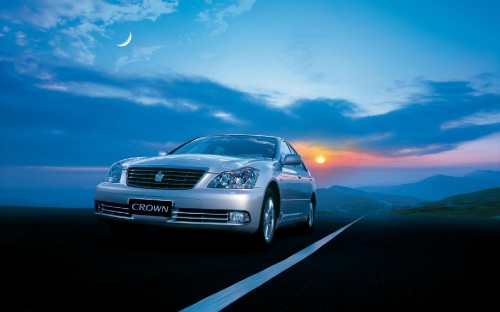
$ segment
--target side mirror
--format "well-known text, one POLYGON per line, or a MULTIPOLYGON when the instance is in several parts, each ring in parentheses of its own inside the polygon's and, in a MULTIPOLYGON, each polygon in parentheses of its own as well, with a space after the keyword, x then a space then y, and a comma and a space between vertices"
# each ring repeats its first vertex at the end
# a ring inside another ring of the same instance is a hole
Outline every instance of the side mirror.
POLYGON ((298 165, 302 164, 302 160, 300 155, 296 154, 289 154, 285 156, 283 161, 283 165, 298 165))

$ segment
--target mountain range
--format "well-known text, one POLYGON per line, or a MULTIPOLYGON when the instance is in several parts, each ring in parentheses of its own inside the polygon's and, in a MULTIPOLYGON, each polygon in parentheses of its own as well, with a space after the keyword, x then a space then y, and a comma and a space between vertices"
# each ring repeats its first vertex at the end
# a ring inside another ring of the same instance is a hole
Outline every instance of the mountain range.
MULTIPOLYGON (((372 213, 383 212, 400 208, 405 208, 420 207, 427 203, 442 200, 452 196, 500 187, 500 171, 486 170, 481 171, 475 171, 461 177, 457 177, 442 175, 436 175, 414 183, 391 186, 374 186, 355 188, 351 188, 340 186, 333 186, 329 188, 321 188, 317 190, 317 208, 318 212, 353 213, 372 213)), ((496 199, 500 206, 500 197, 496 199)), ((478 199, 477 195, 470 200, 478 199)))
POLYGON ((391 213, 424 215, 443 216, 474 217, 500 219, 500 188, 493 188, 465 194, 457 195, 435 202, 420 204, 412 208, 395 209, 391 211, 391 213))
POLYGON ((400 207, 413 207, 422 202, 421 200, 407 196, 391 195, 367 192, 351 188, 340 186, 333 186, 329 188, 321 188, 317 190, 317 210, 321 212, 355 213, 363 214, 368 213, 379 212, 400 207))
POLYGON ((357 188, 357 190, 373 193, 379 193, 413 197, 425 201, 437 201, 455 195, 473 192, 485 189, 500 187, 500 171, 486 170, 475 171, 461 177, 448 176, 444 175, 435 175, 414 183, 391 186, 370 186, 357 188))

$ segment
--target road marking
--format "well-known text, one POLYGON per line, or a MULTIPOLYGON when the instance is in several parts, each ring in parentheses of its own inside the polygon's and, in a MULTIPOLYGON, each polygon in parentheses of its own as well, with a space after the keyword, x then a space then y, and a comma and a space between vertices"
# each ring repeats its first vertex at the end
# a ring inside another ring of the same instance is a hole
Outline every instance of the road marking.
POLYGON ((220 311, 229 305, 276 276, 309 256, 346 229, 364 217, 363 216, 312 244, 284 260, 231 286, 228 287, 186 308, 180 311, 188 312, 191 311, 220 311))

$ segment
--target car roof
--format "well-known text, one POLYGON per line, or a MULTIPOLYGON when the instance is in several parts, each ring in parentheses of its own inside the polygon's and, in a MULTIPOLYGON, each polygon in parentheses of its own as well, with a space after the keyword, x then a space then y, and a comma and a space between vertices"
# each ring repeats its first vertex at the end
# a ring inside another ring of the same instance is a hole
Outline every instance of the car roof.
POLYGON ((223 136, 249 136, 264 137, 280 139, 283 139, 277 136, 260 134, 254 134, 242 133, 234 134, 230 133, 232 134, 218 134, 202 136, 200 137, 206 137, 223 136))

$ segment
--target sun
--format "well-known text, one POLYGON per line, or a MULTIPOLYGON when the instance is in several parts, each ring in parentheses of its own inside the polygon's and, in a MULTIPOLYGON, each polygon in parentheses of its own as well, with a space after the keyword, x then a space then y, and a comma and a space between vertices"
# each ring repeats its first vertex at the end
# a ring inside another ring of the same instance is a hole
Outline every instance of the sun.
POLYGON ((318 156, 315 158, 315 162, 319 164, 323 164, 325 162, 325 158, 322 156, 318 156))

